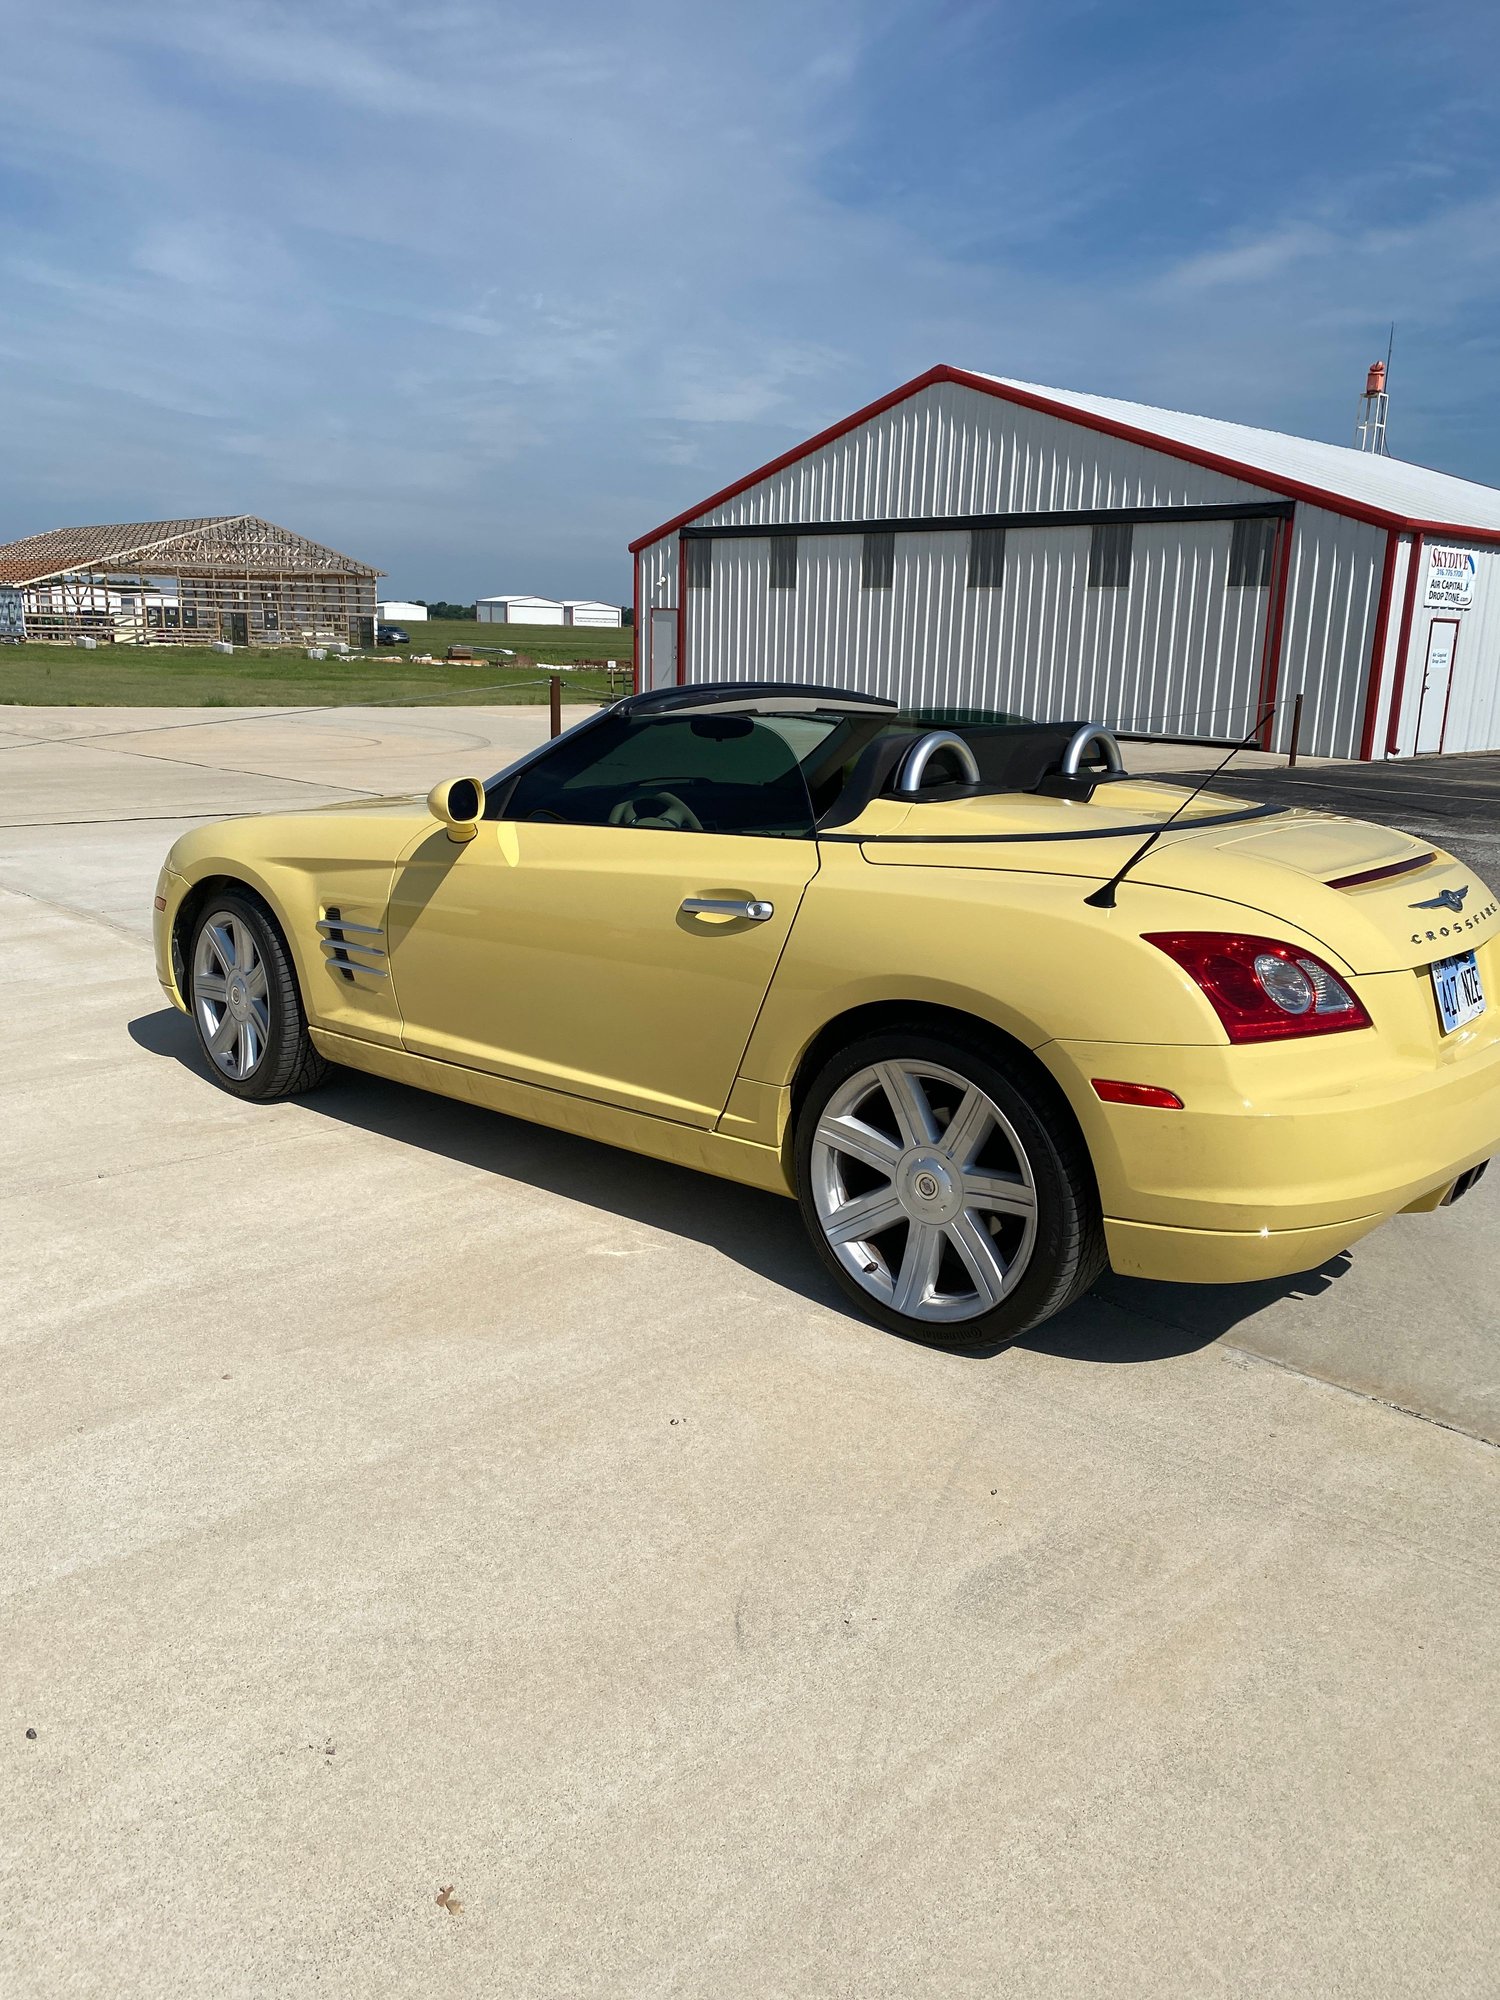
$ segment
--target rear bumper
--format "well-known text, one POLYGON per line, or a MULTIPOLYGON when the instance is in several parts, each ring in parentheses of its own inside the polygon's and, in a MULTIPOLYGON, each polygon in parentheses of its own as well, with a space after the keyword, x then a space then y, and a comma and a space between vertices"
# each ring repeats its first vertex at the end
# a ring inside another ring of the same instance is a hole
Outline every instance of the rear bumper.
POLYGON ((1388 1217, 1379 1214, 1315 1228, 1251 1232, 1177 1228, 1106 1218, 1105 1230, 1110 1266, 1117 1275, 1190 1284, 1231 1284, 1278 1278, 1313 1271, 1341 1253, 1388 1217))
POLYGON ((1377 1032, 1266 1047, 1144 1047, 1107 1043, 1052 1043, 1039 1050, 1075 1109, 1096 1169, 1112 1263, 1122 1273, 1195 1282, 1226 1282, 1286 1275, 1313 1268, 1404 1208, 1434 1206, 1460 1174, 1500 1152, 1500 1035, 1487 1045, 1452 1049, 1440 1063, 1401 1060, 1377 1032), (1095 1076, 1166 1086, 1184 1100, 1182 1111, 1102 1104, 1090 1085, 1095 1076))

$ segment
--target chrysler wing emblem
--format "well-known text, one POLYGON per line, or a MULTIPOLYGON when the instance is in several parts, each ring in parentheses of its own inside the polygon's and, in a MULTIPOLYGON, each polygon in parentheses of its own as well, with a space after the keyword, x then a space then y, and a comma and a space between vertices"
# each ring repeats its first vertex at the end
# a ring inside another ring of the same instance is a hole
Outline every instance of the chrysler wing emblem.
POLYGON ((1445 888, 1432 898, 1409 905, 1415 909, 1446 909, 1454 913, 1460 912, 1471 885, 1466 885, 1457 889, 1445 888))

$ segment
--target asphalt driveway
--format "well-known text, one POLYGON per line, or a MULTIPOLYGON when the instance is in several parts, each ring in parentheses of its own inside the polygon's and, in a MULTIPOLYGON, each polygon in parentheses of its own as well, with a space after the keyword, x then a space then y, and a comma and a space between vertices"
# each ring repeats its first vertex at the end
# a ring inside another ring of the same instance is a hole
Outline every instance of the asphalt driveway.
POLYGON ((304 1101, 256 1109, 214 1090, 154 983, 148 941, 151 882, 175 830, 215 814, 413 787, 504 761, 543 725, 534 710, 276 717, 0 710, 0 1594, 0 1989, 8 1995, 851 1996, 1490 1993, 1497 1950, 1497 1378, 1500 1176, 1448 1213, 1400 1219, 1309 1279, 1240 1292, 1109 1283, 1021 1349, 981 1362, 890 1340, 842 1308, 801 1242, 792 1205, 353 1075, 304 1101))

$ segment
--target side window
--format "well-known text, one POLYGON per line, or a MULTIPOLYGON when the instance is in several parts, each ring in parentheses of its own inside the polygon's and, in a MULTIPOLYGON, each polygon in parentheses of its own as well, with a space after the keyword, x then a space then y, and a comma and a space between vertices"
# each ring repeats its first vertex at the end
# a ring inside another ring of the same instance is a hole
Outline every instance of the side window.
POLYGON ((999 589, 1003 587, 1005 568, 1005 529, 991 527, 970 530, 967 589, 999 589))
POLYGON ((1271 519, 1246 518, 1233 522, 1228 580, 1230 587, 1264 587, 1271 582, 1273 554, 1278 523, 1271 519))
POLYGON ((892 589, 894 580, 895 535, 893 531, 866 531, 862 538, 861 583, 863 589, 892 589))
POLYGON ((806 783, 787 736, 746 715, 709 712, 692 716, 612 717, 571 739, 521 773, 507 797, 497 800, 498 816, 512 820, 718 834, 754 834, 775 837, 809 837, 813 831, 813 814, 806 783))
POLYGON ((1133 545, 1133 523, 1098 523, 1092 527, 1088 564, 1087 584, 1089 588, 1128 589, 1131 580, 1133 545))

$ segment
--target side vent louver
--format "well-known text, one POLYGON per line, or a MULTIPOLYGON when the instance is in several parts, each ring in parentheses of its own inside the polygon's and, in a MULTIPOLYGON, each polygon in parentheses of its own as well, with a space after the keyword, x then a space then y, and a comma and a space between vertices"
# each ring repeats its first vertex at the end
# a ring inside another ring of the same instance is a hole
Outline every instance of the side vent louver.
POLYGON ((335 975, 348 984, 353 984, 356 974, 377 978, 387 978, 383 927, 345 919, 339 907, 328 906, 317 925, 321 949, 335 975))

